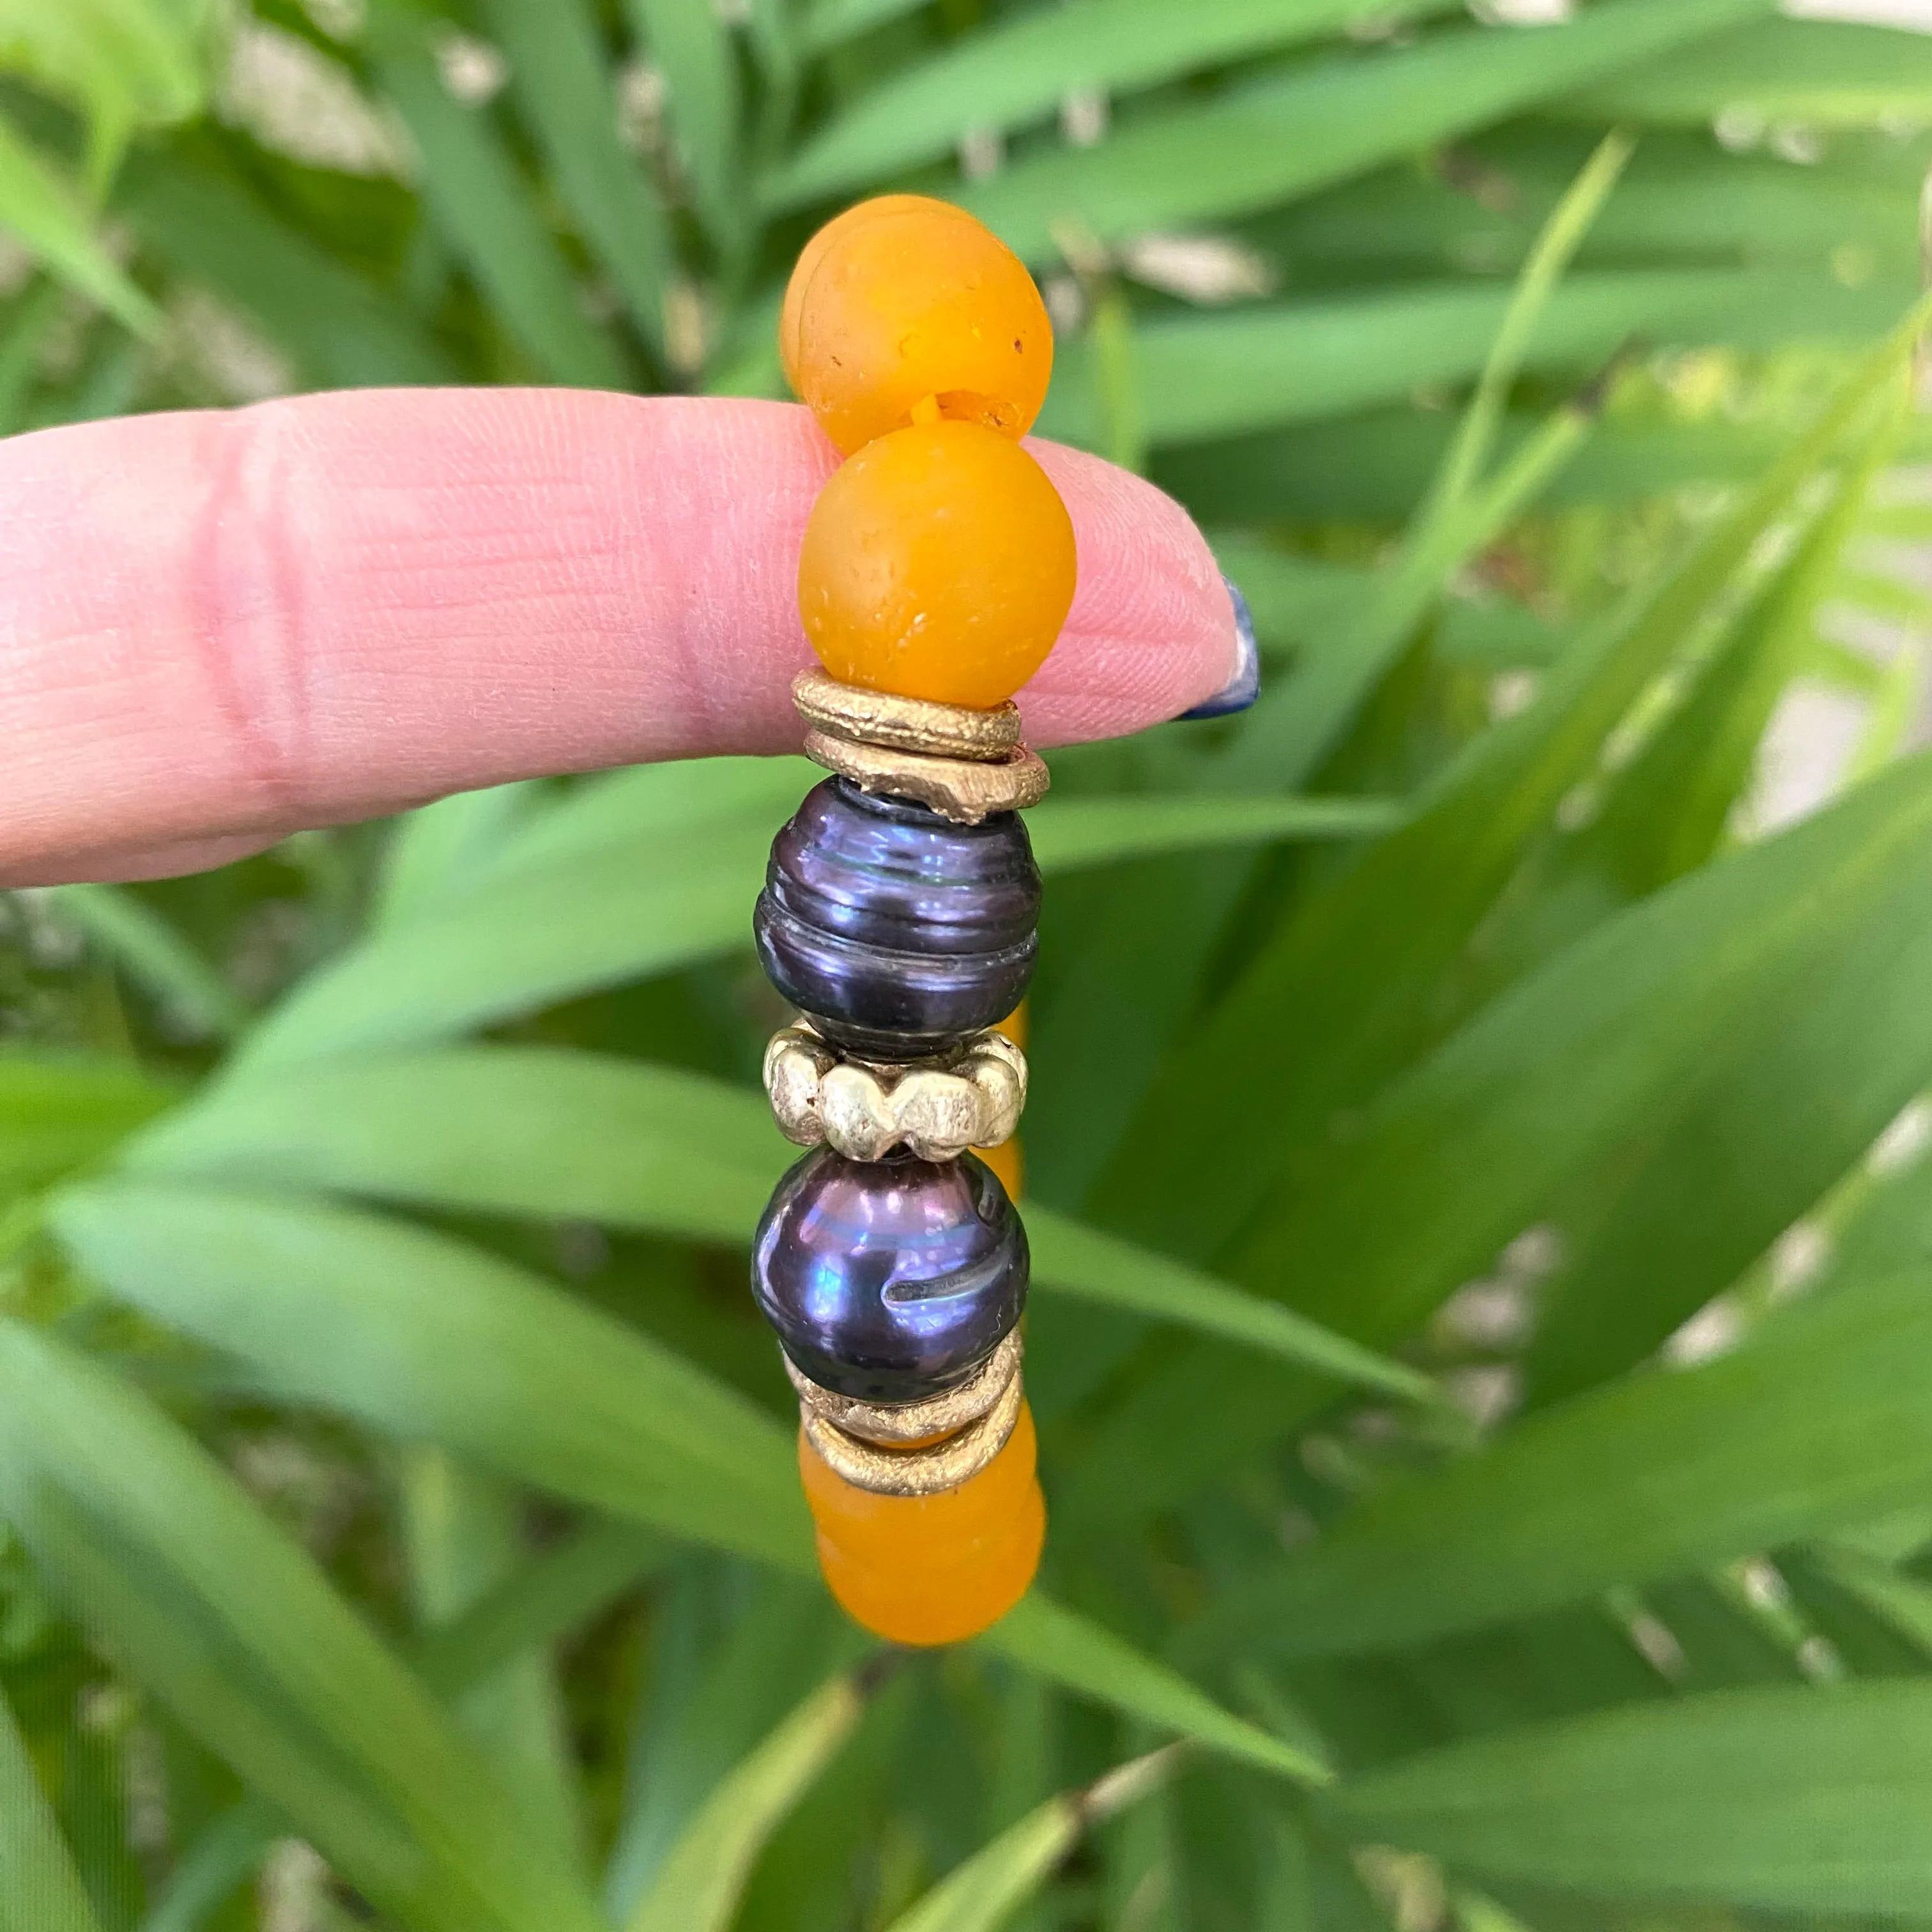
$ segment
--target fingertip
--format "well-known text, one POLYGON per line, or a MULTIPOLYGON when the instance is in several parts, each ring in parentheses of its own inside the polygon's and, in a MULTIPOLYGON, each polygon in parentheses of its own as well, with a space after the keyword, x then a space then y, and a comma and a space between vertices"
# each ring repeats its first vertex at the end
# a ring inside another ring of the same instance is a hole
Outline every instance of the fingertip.
POLYGON ((1055 650, 1018 698, 1033 742, 1047 746, 1126 734, 1179 716, 1223 692, 1242 669, 1242 638, 1233 602, 1206 540, 1182 506, 1145 479, 1085 452, 1047 442, 1029 445, 1063 495, 1074 523, 1081 574, 1072 610, 1055 650))

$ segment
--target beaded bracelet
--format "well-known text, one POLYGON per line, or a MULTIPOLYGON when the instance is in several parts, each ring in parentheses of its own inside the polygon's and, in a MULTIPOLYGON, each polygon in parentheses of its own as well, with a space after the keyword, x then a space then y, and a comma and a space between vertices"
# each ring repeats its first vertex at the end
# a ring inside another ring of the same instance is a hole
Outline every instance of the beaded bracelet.
POLYGON ((1033 970, 1041 884, 1018 811, 1042 797, 1048 780, 1010 700, 1050 651, 1072 603, 1076 566, 1071 520, 1053 485, 1019 442, 1042 404, 1052 362, 1050 322, 1024 266, 978 222, 944 202, 896 195, 860 204, 819 230, 799 258, 780 317, 780 350, 791 385, 848 459, 820 491, 803 536, 798 591, 805 632, 825 668, 794 683, 808 754, 831 772, 776 839, 754 923, 759 956, 775 986, 802 1016, 769 1047, 765 1081, 782 1130, 812 1150, 780 1181, 755 1237, 752 1281, 800 1400, 800 1465, 826 1581, 847 1612, 875 1634, 904 1645, 955 1642, 986 1628, 1023 1595, 1037 1567, 1046 1524, 1020 1368, 1028 1246, 1006 1186, 975 1148, 1004 1152, 1025 1099, 1026 1064, 1010 1022, 1033 970))

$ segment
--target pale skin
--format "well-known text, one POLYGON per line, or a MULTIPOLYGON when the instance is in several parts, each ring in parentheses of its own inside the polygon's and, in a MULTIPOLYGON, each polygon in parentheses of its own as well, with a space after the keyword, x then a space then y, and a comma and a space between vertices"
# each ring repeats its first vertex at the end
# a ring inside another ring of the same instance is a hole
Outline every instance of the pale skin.
MULTIPOLYGON (((302 397, 233 411, 158 415, 47 430, 0 445, 0 886, 160 877, 203 869, 258 850, 297 830, 374 818, 456 791, 524 777, 710 754, 796 751, 802 729, 788 698, 793 673, 812 662, 794 602, 799 540, 814 494, 838 458, 802 409, 775 403, 505 389, 370 392, 302 397)), ((1150 485, 1082 452, 1030 443, 1069 506, 1078 548, 1079 587, 1062 638, 1018 701, 1036 746, 1119 735, 1175 716, 1222 687, 1238 660, 1233 611, 1205 543, 1181 509, 1150 485)))

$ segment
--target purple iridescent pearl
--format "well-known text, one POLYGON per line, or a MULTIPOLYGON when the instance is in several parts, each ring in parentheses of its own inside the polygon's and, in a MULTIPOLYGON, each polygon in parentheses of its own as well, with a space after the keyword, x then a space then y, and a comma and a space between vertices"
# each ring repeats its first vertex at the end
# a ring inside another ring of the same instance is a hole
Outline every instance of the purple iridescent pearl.
POLYGON ((753 925, 759 956, 775 986, 834 1044, 859 1057, 891 1062, 934 1055, 1000 1021, 1018 1004, 1034 965, 1041 884, 1024 826, 1015 813, 995 814, 976 826, 956 824, 916 802, 865 794, 841 778, 816 786, 776 840, 753 925))
POLYGON ((996 1176, 974 1156, 935 1163, 904 1156, 860 1163, 821 1148, 792 1167, 776 1189, 756 1232, 751 1270, 754 1294, 795 1365, 819 1385, 862 1400, 887 1404, 920 1400, 963 1379, 994 1349, 1019 1318, 1028 1280, 1028 1248, 1019 1218, 996 1176))

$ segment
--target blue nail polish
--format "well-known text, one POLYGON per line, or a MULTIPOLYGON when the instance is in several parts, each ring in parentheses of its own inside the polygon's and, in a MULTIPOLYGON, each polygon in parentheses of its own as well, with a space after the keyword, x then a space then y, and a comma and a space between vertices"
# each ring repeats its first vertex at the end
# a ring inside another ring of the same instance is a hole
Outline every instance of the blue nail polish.
POLYGON ((1239 589, 1224 575, 1222 580, 1230 596, 1237 623, 1240 657, 1235 674, 1222 689, 1199 704, 1179 715, 1180 722, 1216 718, 1244 711, 1255 704, 1259 694, 1260 670, 1258 646, 1250 610, 1239 589))

